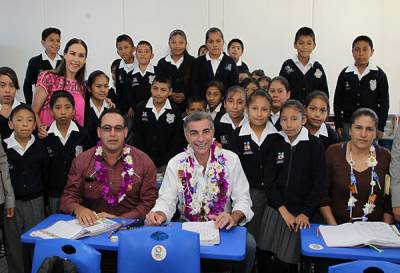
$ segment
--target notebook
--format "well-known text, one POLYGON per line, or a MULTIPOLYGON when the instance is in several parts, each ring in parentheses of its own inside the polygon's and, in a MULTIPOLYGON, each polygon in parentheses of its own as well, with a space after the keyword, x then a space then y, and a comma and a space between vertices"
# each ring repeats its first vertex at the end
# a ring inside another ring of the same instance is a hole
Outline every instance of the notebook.
POLYGON ((400 234, 396 227, 382 222, 356 222, 354 223, 347 223, 335 226, 319 226, 319 230, 325 242, 328 247, 350 247, 366 245, 372 245, 384 247, 400 247, 400 234))
POLYGON ((214 221, 208 221, 206 222, 184 222, 182 225, 182 229, 185 230, 198 233, 200 234, 200 245, 204 246, 211 245, 216 245, 220 243, 220 238, 219 229, 216 228, 215 225, 214 221))
POLYGON ((49 227, 41 230, 33 231, 30 235, 34 237, 39 237, 45 239, 56 238, 73 239, 77 239, 88 236, 95 236, 118 228, 121 224, 112 220, 106 218, 102 218, 97 220, 95 224, 91 226, 87 226, 81 225, 77 219, 66 221, 60 220, 55 223, 49 227))

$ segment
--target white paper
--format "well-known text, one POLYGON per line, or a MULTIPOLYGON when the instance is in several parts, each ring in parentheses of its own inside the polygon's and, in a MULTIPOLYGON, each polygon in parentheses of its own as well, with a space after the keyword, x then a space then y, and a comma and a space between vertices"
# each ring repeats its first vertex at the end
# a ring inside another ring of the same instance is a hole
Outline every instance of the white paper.
POLYGON ((182 225, 182 229, 185 230, 198 233, 200 234, 200 245, 215 245, 220 243, 220 236, 219 231, 220 230, 215 227, 215 222, 213 221, 210 221, 206 222, 184 222, 182 225))

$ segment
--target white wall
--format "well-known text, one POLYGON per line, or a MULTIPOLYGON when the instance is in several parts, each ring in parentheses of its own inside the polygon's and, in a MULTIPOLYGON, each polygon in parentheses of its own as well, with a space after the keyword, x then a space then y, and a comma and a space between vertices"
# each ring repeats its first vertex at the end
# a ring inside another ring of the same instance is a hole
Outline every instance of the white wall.
POLYGON ((263 68, 269 76, 276 76, 283 61, 295 54, 293 47, 294 34, 300 26, 311 26, 316 33, 317 45, 314 55, 323 65, 327 73, 330 93, 333 94, 338 74, 342 68, 352 62, 351 49, 352 40, 359 34, 369 35, 374 41, 375 53, 372 60, 386 71, 389 80, 391 105, 390 113, 400 113, 400 77, 396 77, 400 70, 400 61, 398 51, 400 40, 398 33, 400 21, 397 13, 400 9, 400 1, 392 0, 249 0, 150 0, 143 1, 133 0, 68 0, 31 0, 0 0, 1 11, 0 26, 0 66, 9 66, 15 69, 22 85, 28 60, 42 50, 40 42, 41 31, 47 26, 56 26, 62 30, 62 49, 69 39, 75 37, 84 39, 88 43, 89 51, 87 63, 88 73, 96 69, 100 69, 109 73, 111 61, 116 58, 115 37, 123 32, 131 35, 136 43, 143 38, 153 43, 155 56, 154 63, 168 52, 167 40, 170 31, 176 28, 182 28, 187 33, 190 53, 196 55, 197 49, 204 41, 205 31, 212 26, 220 27, 224 31, 226 43, 232 38, 239 37, 245 42, 244 59, 252 69, 263 68))

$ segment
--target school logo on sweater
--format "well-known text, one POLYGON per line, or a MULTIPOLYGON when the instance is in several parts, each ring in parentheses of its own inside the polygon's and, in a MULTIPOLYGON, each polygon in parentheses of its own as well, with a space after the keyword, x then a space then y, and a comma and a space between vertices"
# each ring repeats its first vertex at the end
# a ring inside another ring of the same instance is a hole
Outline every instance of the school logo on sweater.
POLYGON ((243 155, 248 155, 253 154, 253 151, 251 149, 250 142, 248 141, 244 141, 243 151, 243 155))
POLYGON ((132 87, 140 85, 139 84, 139 83, 137 78, 132 78, 132 84, 131 85, 132 87))
POLYGON ((150 75, 149 78, 149 84, 153 84, 151 83, 154 81, 155 75, 150 75))
POLYGON ((375 78, 374 80, 370 80, 369 84, 370 82, 370 89, 371 91, 375 91, 377 87, 377 82, 375 78))
POLYGON ((288 66, 284 66, 286 67, 284 68, 286 72, 287 73, 289 74, 295 71, 293 69, 290 65, 286 65, 288 66))
POLYGON ((276 162, 276 164, 283 164, 284 162, 284 156, 285 158, 284 153, 285 152, 278 152, 276 162))
POLYGON ((318 68, 317 68, 314 74, 314 75, 317 79, 321 78, 322 74, 323 75, 322 71, 318 68))
POLYGON ((230 71, 232 70, 232 64, 226 64, 225 69, 225 70, 230 71))
POLYGON ((81 145, 77 145, 75 149, 75 157, 76 157, 81 153, 83 152, 83 147, 81 145))
POLYGON ((48 155, 49 157, 53 157, 54 155, 52 150, 51 147, 47 146, 46 148, 47 148, 48 155))
POLYGON ((123 75, 119 75, 119 81, 121 84, 124 83, 122 76, 123 75))
POLYGON ((143 113, 142 111, 142 121, 149 121, 147 114, 148 113, 144 111, 143 113))
POLYGON ((175 114, 173 114, 167 113, 166 117, 166 121, 168 124, 172 124, 174 122, 175 118, 175 114))
POLYGON ((345 90, 351 90, 351 89, 350 85, 348 81, 346 81, 345 84, 345 90))

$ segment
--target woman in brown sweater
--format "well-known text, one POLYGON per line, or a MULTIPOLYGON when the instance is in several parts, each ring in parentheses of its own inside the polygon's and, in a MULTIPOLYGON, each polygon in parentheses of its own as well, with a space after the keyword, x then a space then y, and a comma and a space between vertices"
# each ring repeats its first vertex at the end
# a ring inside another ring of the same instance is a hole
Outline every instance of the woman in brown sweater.
POLYGON ((327 167, 327 177, 321 200, 321 206, 320 210, 326 222, 331 225, 340 224, 351 221, 382 221, 390 223, 394 220, 391 214, 390 195, 385 194, 385 177, 389 174, 390 154, 386 149, 374 144, 377 131, 378 119, 375 112, 366 108, 361 108, 354 112, 351 118, 351 123, 350 132, 351 140, 347 142, 336 144, 329 147, 326 153, 327 167))

